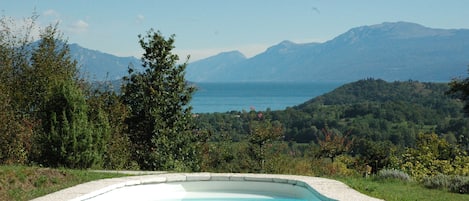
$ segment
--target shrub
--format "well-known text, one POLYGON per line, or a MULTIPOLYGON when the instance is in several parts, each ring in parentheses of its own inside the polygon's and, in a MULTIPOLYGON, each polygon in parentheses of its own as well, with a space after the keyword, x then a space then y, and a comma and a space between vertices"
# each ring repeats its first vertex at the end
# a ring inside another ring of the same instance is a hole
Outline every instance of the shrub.
POLYGON ((451 176, 440 174, 437 175, 424 177, 422 181, 424 186, 428 188, 435 189, 447 189, 451 182, 451 176))
POLYGON ((423 178, 422 182, 425 187, 435 189, 445 189, 449 191, 454 193, 469 194, 469 177, 465 176, 452 176, 440 174, 439 175, 431 176, 423 178))
POLYGON ((469 177, 465 176, 456 176, 452 177, 451 181, 448 186, 448 190, 451 192, 465 194, 469 194, 469 177))
POLYGON ((407 182, 411 181, 412 179, 408 174, 400 170, 394 169, 383 169, 378 172, 378 178, 383 179, 395 179, 407 182))

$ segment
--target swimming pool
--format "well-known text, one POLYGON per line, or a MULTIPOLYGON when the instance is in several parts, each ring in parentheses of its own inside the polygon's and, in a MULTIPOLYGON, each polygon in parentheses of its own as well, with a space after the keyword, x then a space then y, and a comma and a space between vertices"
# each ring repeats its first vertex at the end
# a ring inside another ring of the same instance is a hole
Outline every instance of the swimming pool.
POLYGON ((193 182, 180 182, 153 184, 147 184, 124 187, 102 194, 87 200, 92 201, 117 200, 143 200, 147 201, 166 200, 182 200, 186 201, 212 200, 253 200, 300 201, 308 200, 315 201, 324 200, 315 196, 315 194, 306 188, 297 185, 284 183, 263 182, 249 181, 197 181, 193 182))
POLYGON ((174 199, 178 200, 197 201, 206 200, 213 201, 217 200, 240 201, 252 200, 263 201, 271 200, 286 201, 297 201, 307 199, 307 197, 301 197, 290 196, 281 193, 282 197, 275 195, 283 190, 290 192, 294 192, 291 188, 291 186, 301 187, 299 192, 307 192, 322 200, 361 201, 384 201, 361 193, 353 189, 339 181, 325 178, 295 175, 254 174, 226 173, 168 173, 162 172, 126 173, 129 171, 116 171, 116 173, 131 174, 135 176, 122 177, 98 180, 81 184, 68 188, 35 199, 32 201, 82 201, 89 200, 94 201, 105 200, 106 196, 117 196, 116 200, 124 200, 131 197, 131 200, 168 200, 178 192, 188 196, 181 198, 174 199), (214 187, 219 187, 228 188, 230 183, 218 183, 215 181, 226 182, 241 182, 242 186, 251 192, 243 191, 239 192, 232 188, 227 191, 222 191, 214 192, 214 187), (268 192, 275 193, 266 195, 260 186, 263 186, 268 192), (272 183, 282 184, 279 191, 272 183), (249 182, 260 182, 253 186, 248 186, 249 182), (244 195, 234 198, 226 195, 237 195, 244 194, 244 195), (212 183, 197 183, 199 182, 214 182, 212 183), (195 187, 203 189, 196 190, 195 187), (190 185, 195 186, 191 189, 190 185), (215 184, 211 186, 206 184, 215 184), (176 185, 171 187, 172 184, 176 185))
POLYGON ((203 200, 216 201, 220 200, 237 201, 245 201, 249 200, 260 201, 311 201, 334 200, 323 196, 306 183, 298 180, 252 176, 215 176, 205 177, 200 175, 193 177, 169 177, 150 180, 134 183, 128 183, 117 186, 112 186, 106 189, 75 199, 82 201, 127 200, 152 201, 199 201, 203 200))

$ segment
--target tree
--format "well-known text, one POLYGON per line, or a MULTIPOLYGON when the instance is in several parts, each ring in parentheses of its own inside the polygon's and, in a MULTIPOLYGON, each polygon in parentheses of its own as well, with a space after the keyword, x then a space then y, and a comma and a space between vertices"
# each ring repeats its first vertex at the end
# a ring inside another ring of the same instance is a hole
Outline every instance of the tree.
POLYGON ((45 104, 42 120, 43 120, 43 133, 39 135, 37 140, 40 152, 39 162, 48 166, 63 166, 73 168, 88 168, 98 161, 99 154, 95 147, 96 140, 101 137, 93 137, 93 135, 98 135, 101 133, 93 133, 92 126, 88 121, 87 114, 88 109, 82 92, 73 82, 67 80, 55 87, 54 86, 51 96, 45 104))
POLYGON ((179 57, 171 52, 174 47, 174 34, 166 40, 162 34, 151 29, 146 36, 139 35, 139 43, 144 51, 142 58, 144 72, 138 72, 131 68, 129 70, 129 76, 124 78, 124 83, 122 91, 122 99, 129 109, 129 116, 126 120, 129 137, 135 148, 134 156, 142 169, 163 170, 175 169, 186 170, 197 170, 199 166, 199 155, 197 147, 197 137, 189 103, 195 88, 185 81, 184 74, 187 63, 177 64, 179 57))
MULTIPOLYGON (((463 109, 466 115, 469 115, 469 77, 468 77, 464 79, 454 79, 449 83, 450 89, 447 93, 448 94, 460 99, 464 102, 464 107, 463 109)), ((468 149, 469 145, 469 138, 467 137, 467 133, 465 133, 460 135, 461 138, 459 143, 460 143, 463 148, 468 149)))
POLYGON ((26 98, 25 93, 23 93, 24 85, 23 72, 30 66, 29 57, 31 52, 28 44, 32 41, 31 34, 37 16, 33 15, 34 16, 24 19, 24 23, 18 23, 13 19, 4 16, 0 17, 0 93, 0 164, 24 164, 28 162, 31 145, 31 141, 33 130, 37 125, 37 121, 25 114, 24 109, 21 105, 26 98), (17 24, 24 24, 21 27, 17 24))
POLYGON ((449 83, 450 89, 447 93, 448 94, 460 99, 464 102, 465 102, 464 111, 467 114, 469 114, 469 77, 468 77, 464 79, 454 79, 449 83))
POLYGON ((353 142, 347 139, 347 135, 341 135, 336 132, 329 130, 326 125, 326 127, 322 130, 323 135, 323 139, 318 137, 318 143, 320 147, 319 156, 326 157, 330 158, 333 164, 335 157, 336 157, 343 154, 348 152, 350 150, 352 143, 353 142))
MULTIPOLYGON (((249 125, 250 130, 249 141, 252 145, 251 147, 253 152, 253 156, 252 156, 255 160, 259 162, 259 166, 261 171, 265 171, 265 164, 266 156, 265 151, 266 153, 265 146, 266 144, 271 143, 280 139, 283 133, 281 123, 278 121, 271 122, 270 120, 263 117, 263 113, 259 112, 257 115, 257 119, 252 119, 249 125)), ((255 111, 251 111, 251 113, 255 113, 255 111)))
POLYGON ((452 175, 465 175, 469 174, 469 169, 467 165, 469 161, 469 158, 466 153, 459 148, 459 146, 450 144, 444 139, 435 134, 422 134, 422 133, 417 136, 416 148, 406 148, 405 152, 402 156, 401 165, 401 169, 405 171, 418 180, 422 179, 426 176, 434 176, 439 174, 452 175))
MULTIPOLYGON (((104 151, 104 146, 103 139, 108 129, 105 128, 105 124, 98 125, 101 129, 95 129, 93 123, 90 122, 88 116, 88 107, 83 90, 83 86, 78 77, 77 68, 77 62, 71 58, 69 47, 66 42, 62 40, 56 26, 47 26, 41 34, 41 39, 38 41, 37 48, 33 50, 31 58, 31 66, 23 72, 28 84, 28 89, 21 90, 29 95, 23 106, 26 108, 26 112, 40 120, 42 128, 35 130, 35 161, 50 166, 62 166, 74 168, 88 168, 102 161, 101 157, 104 151)), ((105 116, 101 115, 97 118, 98 123, 105 122, 105 116)))

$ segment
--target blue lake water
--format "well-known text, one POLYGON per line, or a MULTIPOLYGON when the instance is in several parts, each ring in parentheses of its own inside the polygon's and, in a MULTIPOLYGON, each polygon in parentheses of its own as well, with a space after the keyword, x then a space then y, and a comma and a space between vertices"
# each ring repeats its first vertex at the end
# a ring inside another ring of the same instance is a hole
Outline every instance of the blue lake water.
POLYGON ((252 108, 263 111, 269 108, 272 110, 280 110, 300 104, 315 97, 331 91, 344 83, 326 83, 322 82, 304 83, 280 83, 276 82, 274 83, 195 83, 198 89, 194 95, 191 103, 194 113, 206 113, 234 111, 240 111, 244 110, 248 111, 252 108))

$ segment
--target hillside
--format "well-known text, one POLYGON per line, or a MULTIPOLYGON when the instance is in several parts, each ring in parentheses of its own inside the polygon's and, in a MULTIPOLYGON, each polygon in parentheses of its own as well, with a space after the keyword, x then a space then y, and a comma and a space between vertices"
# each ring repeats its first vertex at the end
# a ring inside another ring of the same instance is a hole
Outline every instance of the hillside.
POLYGON ((301 141, 308 141, 313 139, 311 128, 321 129, 326 126, 338 129, 343 132, 351 132, 351 135, 381 141, 389 141, 393 143, 407 146, 412 145, 415 140, 415 135, 422 132, 427 133, 435 132, 441 135, 451 134, 458 139, 465 134, 464 129, 469 128, 463 119, 462 103, 446 95, 445 92, 449 89, 447 84, 441 83, 429 83, 413 81, 395 82, 387 82, 383 80, 367 79, 344 85, 326 94, 284 111, 278 111, 278 120, 292 126, 288 127, 286 137, 301 141), (285 118, 293 114, 299 118, 285 118))
POLYGON ((467 55, 469 51, 469 30, 461 29, 440 29, 430 28, 417 24, 405 22, 395 22, 353 28, 331 40, 323 43, 315 43, 297 44, 286 40, 269 48, 265 52, 248 59, 239 59, 234 62, 226 59, 226 54, 221 54, 202 60, 190 63, 187 69, 187 76, 191 81, 200 82, 224 82, 257 81, 343 81, 349 82, 370 77, 393 81, 399 80, 440 81, 446 82, 465 73, 469 62, 467 55), (219 60, 227 61, 221 64, 219 60))
MULTIPOLYGON (((469 139, 469 135, 466 131, 469 127, 469 123, 463 119, 462 103, 444 94, 450 88, 444 83, 433 83, 413 81, 403 81, 389 82, 379 79, 364 79, 341 86, 330 92, 312 99, 300 105, 277 111, 263 111, 265 117, 283 124, 284 141, 294 141, 300 143, 309 143, 316 140, 322 129, 326 127, 336 130, 342 133, 348 133, 355 138, 363 138, 374 141, 389 142, 401 146, 414 146, 417 133, 435 133, 448 138, 455 142, 459 139, 469 139)), ((211 114, 201 115, 198 119, 200 127, 208 129, 213 133, 230 133, 236 139, 240 139, 249 134, 248 125, 242 125, 249 121, 243 118, 244 113, 240 113, 241 119, 232 119, 233 112, 224 115, 220 114, 211 114)))

